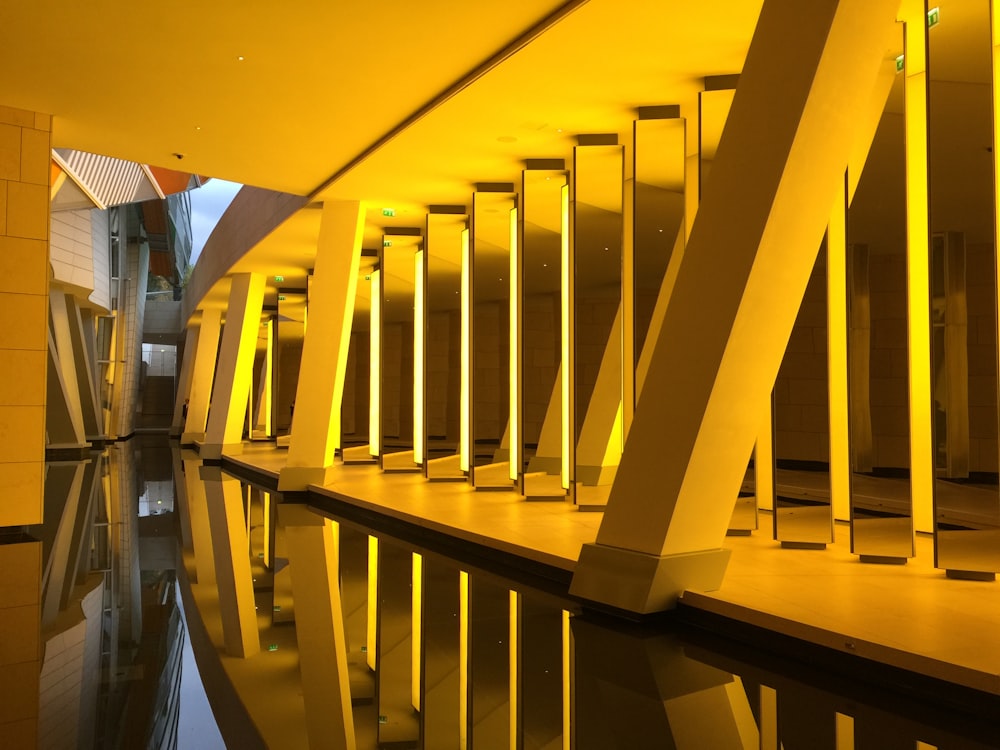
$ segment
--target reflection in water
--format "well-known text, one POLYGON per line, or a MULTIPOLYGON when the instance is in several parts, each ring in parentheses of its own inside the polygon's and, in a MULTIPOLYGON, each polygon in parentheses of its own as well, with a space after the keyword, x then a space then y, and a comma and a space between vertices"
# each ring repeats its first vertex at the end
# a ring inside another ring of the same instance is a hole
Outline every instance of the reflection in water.
MULTIPOLYGON (((40 734, 59 747, 223 747, 212 711, 230 747, 571 748, 740 748, 929 747, 989 748, 997 728, 892 697, 889 692, 803 672, 805 667, 769 662, 757 650, 669 624, 631 626, 586 614, 562 595, 515 582, 468 560, 461 561, 344 519, 334 521, 202 463, 193 453, 173 448, 176 494, 169 497, 173 511, 140 518, 136 499, 144 493, 136 459, 159 454, 131 440, 85 462, 49 465, 49 525, 36 531, 44 549, 43 651, 40 734), (193 707, 188 682, 198 678, 190 642, 212 703, 193 707), (261 649, 248 657, 233 656, 236 646, 257 641, 261 649), (249 605, 238 594, 247 585, 253 593, 249 605)), ((163 470, 143 464, 144 477, 163 470)))

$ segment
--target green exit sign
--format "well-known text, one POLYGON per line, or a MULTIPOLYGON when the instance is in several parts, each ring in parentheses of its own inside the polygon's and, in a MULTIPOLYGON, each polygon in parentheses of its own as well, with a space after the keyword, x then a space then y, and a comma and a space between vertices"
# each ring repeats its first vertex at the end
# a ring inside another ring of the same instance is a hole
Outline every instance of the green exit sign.
POLYGON ((927 15, 928 27, 930 28, 936 26, 940 21, 940 9, 936 7, 928 11, 927 15))
POLYGON ((275 275, 274 277, 274 281, 277 282, 284 282, 284 276, 282 275, 275 275))
POLYGON ((904 69, 904 55, 900 55, 895 59, 896 68, 896 72, 902 72, 904 69))
POLYGON ((392 208, 382 208, 382 215, 385 217, 395 217, 395 210, 392 208))
POLYGON ((387 248, 392 246, 392 241, 390 240, 384 240, 383 243, 383 248, 387 248))
POLYGON ((278 295, 278 302, 287 300, 285 295, 278 295))

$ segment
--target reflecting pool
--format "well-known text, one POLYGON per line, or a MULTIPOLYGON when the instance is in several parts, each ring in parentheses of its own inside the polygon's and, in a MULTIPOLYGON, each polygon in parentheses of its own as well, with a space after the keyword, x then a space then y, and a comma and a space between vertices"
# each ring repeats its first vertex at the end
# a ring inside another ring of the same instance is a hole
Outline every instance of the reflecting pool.
POLYGON ((287 497, 200 460, 198 455, 160 437, 142 436, 93 453, 89 460, 48 463, 46 483, 46 524, 30 530, 42 549, 40 746, 112 748, 453 748, 498 749, 793 748, 984 748, 1000 746, 996 705, 943 684, 889 688, 860 671, 855 679, 824 671, 792 648, 775 657, 768 640, 742 645, 676 617, 640 625, 585 611, 565 594, 565 584, 498 567, 483 551, 468 543, 405 537, 400 527, 358 514, 335 516, 308 505, 309 496, 287 497))

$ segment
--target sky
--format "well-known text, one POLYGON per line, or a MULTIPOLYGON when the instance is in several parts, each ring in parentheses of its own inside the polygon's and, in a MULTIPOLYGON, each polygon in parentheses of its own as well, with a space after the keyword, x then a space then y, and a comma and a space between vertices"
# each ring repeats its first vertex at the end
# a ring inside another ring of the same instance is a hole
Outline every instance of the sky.
POLYGON ((203 186, 191 191, 193 246, 190 264, 194 265, 217 222, 243 185, 218 179, 212 179, 203 186))

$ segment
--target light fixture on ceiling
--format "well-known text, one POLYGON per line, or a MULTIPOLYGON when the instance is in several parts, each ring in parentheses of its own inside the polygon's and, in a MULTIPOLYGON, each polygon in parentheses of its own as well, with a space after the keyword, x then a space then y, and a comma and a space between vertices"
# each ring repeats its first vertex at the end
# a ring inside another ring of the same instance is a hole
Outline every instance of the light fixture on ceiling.
POLYGON ((241 62, 244 61, 245 61, 245 57, 243 55, 239 55, 238 57, 237 55, 237 61, 241 62))

